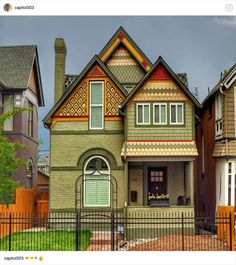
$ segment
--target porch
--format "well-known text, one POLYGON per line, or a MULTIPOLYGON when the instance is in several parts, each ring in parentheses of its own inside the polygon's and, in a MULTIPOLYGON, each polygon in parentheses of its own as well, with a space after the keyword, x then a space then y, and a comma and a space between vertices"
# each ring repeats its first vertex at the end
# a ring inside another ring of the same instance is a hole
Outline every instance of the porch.
POLYGON ((138 211, 145 211, 147 208, 149 212, 153 208, 153 211, 157 211, 157 207, 150 207, 149 198, 150 195, 154 195, 169 194, 169 207, 165 207, 165 211, 184 211, 188 209, 191 211, 193 210, 194 200, 193 175, 193 161, 176 161, 148 161, 144 162, 134 161, 127 162, 128 172, 128 201, 127 205, 130 210, 132 208, 138 211))

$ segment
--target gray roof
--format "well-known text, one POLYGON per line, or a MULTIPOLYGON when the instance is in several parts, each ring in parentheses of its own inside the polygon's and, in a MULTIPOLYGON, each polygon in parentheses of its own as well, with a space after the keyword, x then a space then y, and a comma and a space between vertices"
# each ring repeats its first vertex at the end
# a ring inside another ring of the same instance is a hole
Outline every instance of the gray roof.
POLYGON ((0 47, 0 82, 2 86, 6 89, 8 88, 13 89, 26 89, 28 85, 29 78, 32 67, 36 54, 36 45, 27 45, 23 46, 6 46, 0 47))

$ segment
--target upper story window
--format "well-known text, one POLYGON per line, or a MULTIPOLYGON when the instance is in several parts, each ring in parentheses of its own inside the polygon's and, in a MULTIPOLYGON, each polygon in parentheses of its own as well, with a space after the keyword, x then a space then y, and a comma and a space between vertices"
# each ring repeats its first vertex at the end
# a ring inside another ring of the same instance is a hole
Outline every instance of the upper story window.
POLYGON ((153 123, 156 124, 167 124, 167 104, 165 103, 154 103, 153 106, 153 123))
POLYGON ((150 124, 150 104, 148 103, 139 103, 136 105, 137 107, 136 113, 137 117, 137 124, 142 125, 146 125, 150 124))
POLYGON ((33 137, 33 110, 34 105, 30 102, 28 102, 28 107, 32 109, 32 110, 29 110, 28 113, 28 136, 33 137))
POLYGON ((184 108, 183 103, 171 103, 170 106, 170 124, 184 124, 184 108))
POLYGON ((215 104, 216 120, 215 130, 216 132, 216 137, 221 135, 222 133, 222 108, 223 98, 222 93, 221 95, 220 93, 216 95, 215 100, 215 104))
MULTIPOLYGON (((4 103, 3 110, 5 112, 7 112, 12 110, 13 108, 13 95, 4 95, 3 100, 3 105, 4 103)), ((4 131, 13 131, 13 116, 10 117, 6 120, 4 122, 4 131)))
POLYGON ((90 110, 89 125, 90 129, 103 129, 104 125, 104 83, 101 81, 93 81, 95 82, 90 82, 90 110))

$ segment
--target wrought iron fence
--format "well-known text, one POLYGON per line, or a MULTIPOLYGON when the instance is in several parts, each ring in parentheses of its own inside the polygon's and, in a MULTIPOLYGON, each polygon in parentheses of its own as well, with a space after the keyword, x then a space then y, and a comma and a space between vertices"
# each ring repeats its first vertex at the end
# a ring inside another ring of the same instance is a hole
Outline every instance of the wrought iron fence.
POLYGON ((59 251, 78 251, 83 250, 94 251, 164 251, 205 251, 218 251, 233 250, 232 239, 234 235, 232 232, 232 224, 230 214, 222 216, 195 215, 192 213, 187 213, 179 212, 175 213, 145 212, 128 212, 121 210, 115 211, 89 211, 67 212, 51 212, 46 215, 22 213, 0 213, 0 250, 5 251, 9 250, 16 251, 46 251, 50 250, 59 251), (223 228, 225 228, 226 233, 218 233, 223 228))

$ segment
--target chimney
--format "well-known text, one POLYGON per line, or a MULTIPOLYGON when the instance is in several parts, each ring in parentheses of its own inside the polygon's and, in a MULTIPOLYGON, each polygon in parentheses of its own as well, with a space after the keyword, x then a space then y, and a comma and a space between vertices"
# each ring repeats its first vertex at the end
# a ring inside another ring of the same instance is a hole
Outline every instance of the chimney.
POLYGON ((55 75, 54 100, 54 104, 58 103, 57 102, 61 97, 64 93, 65 89, 65 70, 66 50, 66 46, 63 38, 56 38, 55 41, 54 45, 55 53, 55 75))

